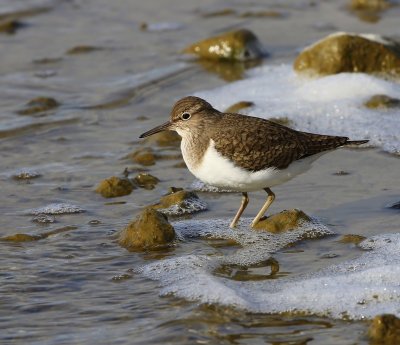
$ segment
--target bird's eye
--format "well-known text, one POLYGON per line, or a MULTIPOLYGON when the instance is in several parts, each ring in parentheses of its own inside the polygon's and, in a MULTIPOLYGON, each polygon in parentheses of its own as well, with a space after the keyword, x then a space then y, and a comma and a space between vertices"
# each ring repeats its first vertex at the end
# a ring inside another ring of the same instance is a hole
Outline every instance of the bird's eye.
POLYGON ((183 112, 181 116, 182 120, 189 120, 191 118, 191 114, 187 112, 183 112))

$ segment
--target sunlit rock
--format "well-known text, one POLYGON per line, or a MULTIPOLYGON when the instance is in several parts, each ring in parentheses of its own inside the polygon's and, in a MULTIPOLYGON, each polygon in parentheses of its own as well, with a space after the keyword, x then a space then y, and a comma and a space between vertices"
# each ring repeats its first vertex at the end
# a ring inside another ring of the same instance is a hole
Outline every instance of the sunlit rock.
POLYGON ((242 61, 261 58, 265 54, 257 37, 251 31, 244 29, 229 32, 197 42, 187 47, 183 51, 184 53, 193 54, 206 59, 224 59, 234 61, 242 61))
POLYGON ((173 226, 168 221, 165 215, 151 208, 147 208, 133 221, 124 229, 123 229, 119 235, 118 242, 122 247, 133 251, 138 250, 155 249, 166 245, 175 239, 175 232, 173 226))
POLYGON ((374 318, 371 323, 368 330, 368 335, 370 339, 370 345, 395 345, 400 344, 400 319, 394 315, 390 314, 382 314, 384 315, 379 315, 374 318))
POLYGON ((96 192, 102 195, 103 197, 108 198, 118 197, 128 195, 133 191, 134 187, 132 183, 129 179, 112 176, 112 177, 102 180, 96 189, 96 192))
POLYGON ((361 235, 351 234, 347 234, 342 236, 341 237, 338 241, 338 242, 346 244, 353 244, 357 245, 361 242, 366 239, 366 237, 361 235))
POLYGON ((196 193, 183 190, 179 190, 165 196, 161 198, 160 202, 156 204, 148 207, 150 208, 157 209, 161 212, 168 215, 179 215, 188 214, 205 210, 207 208, 207 204, 202 200, 198 197, 196 193))
POLYGON ((313 74, 324 75, 335 74, 345 72, 382 73, 392 75, 400 75, 400 45, 395 42, 377 35, 356 34, 340 32, 328 36, 303 50, 294 61, 294 69, 298 72, 307 72, 313 74))
POLYGON ((270 216, 258 222, 254 228, 258 230, 263 230, 274 233, 279 233, 288 231, 293 230, 301 226, 305 222, 311 222, 312 219, 302 211, 295 209, 290 210, 286 210, 276 214, 270 216))
POLYGON ((144 173, 139 173, 134 179, 134 181, 139 187, 151 190, 152 188, 153 190, 155 186, 159 181, 160 180, 156 177, 150 174, 144 173))
POLYGON ((53 98, 49 97, 39 97, 34 99, 33 99, 27 103, 25 108, 18 111, 18 114, 23 115, 31 115, 43 112, 57 108, 61 104, 53 98))
POLYGON ((150 166, 155 164, 156 158, 155 154, 151 148, 140 148, 132 153, 130 156, 133 162, 140 164, 144 166, 150 166))
POLYGON ((400 108, 400 99, 395 98, 385 95, 375 95, 371 97, 363 104, 368 108, 373 109, 383 109, 396 108, 400 108))

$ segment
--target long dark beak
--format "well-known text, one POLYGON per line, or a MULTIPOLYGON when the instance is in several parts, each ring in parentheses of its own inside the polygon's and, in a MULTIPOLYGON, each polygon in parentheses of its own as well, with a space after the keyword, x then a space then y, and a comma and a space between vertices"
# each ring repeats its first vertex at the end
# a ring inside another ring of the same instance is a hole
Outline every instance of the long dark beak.
POLYGON ((171 127, 171 122, 169 121, 152 129, 140 135, 139 138, 143 138, 157 133, 165 130, 169 130, 170 125, 171 127))

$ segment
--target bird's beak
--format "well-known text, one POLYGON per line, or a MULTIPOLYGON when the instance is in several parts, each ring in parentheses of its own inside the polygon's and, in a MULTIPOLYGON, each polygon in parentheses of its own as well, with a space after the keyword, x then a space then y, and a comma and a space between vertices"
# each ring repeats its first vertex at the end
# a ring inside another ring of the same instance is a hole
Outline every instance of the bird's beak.
POLYGON ((165 130, 169 130, 171 125, 171 122, 169 121, 152 129, 142 134, 141 134, 139 138, 144 138, 148 136, 152 135, 165 130))

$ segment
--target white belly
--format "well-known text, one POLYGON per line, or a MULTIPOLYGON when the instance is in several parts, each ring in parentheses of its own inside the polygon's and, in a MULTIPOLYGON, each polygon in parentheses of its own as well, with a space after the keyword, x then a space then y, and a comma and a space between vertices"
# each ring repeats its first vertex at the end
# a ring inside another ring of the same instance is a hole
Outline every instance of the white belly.
POLYGON ((217 152, 215 148, 215 144, 212 139, 210 144, 200 164, 193 164, 189 156, 189 152, 182 145, 182 151, 183 157, 190 171, 199 179, 205 183, 213 186, 240 191, 256 191, 268 187, 272 187, 283 183, 306 171, 310 168, 313 161, 323 154, 322 153, 293 162, 288 168, 282 170, 271 168, 255 172, 251 172, 236 166, 230 161, 217 152))

